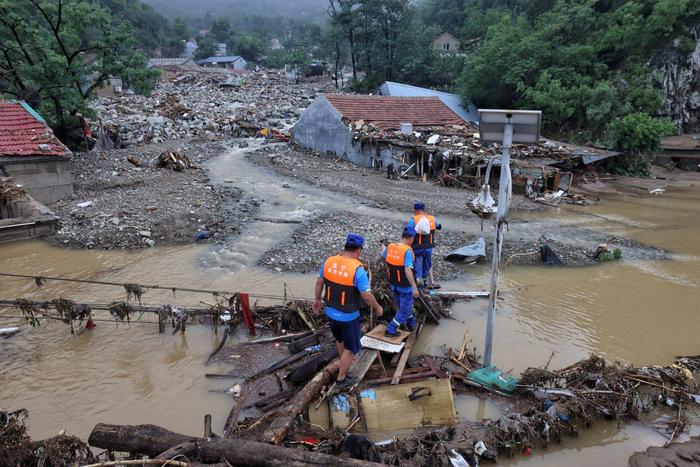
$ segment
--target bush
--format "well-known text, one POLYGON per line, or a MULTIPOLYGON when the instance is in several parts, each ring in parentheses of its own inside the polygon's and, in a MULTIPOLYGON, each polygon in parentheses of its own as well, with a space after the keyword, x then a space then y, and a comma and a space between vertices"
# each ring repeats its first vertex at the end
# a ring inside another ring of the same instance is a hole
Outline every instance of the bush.
POLYGON ((609 127, 609 140, 613 146, 624 153, 624 155, 614 159, 610 168, 613 172, 621 175, 650 177, 650 163, 646 157, 659 149, 661 137, 672 134, 674 130, 673 124, 665 119, 652 117, 645 113, 637 112, 625 116, 614 121, 609 127))

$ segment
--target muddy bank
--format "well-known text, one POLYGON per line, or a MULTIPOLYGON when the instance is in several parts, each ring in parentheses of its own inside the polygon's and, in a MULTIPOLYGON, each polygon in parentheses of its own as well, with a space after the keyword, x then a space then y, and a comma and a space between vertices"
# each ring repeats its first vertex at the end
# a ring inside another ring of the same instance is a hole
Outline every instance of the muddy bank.
MULTIPOLYGON (((429 211, 445 215, 466 216, 477 219, 466 207, 466 203, 475 197, 476 193, 468 190, 444 187, 433 181, 424 182, 414 179, 388 180, 385 171, 365 168, 340 160, 337 156, 316 153, 287 144, 273 144, 247 155, 249 159, 282 175, 292 177, 332 191, 357 196, 367 200, 367 204, 373 207, 390 209, 410 213, 416 200, 425 201, 429 211)), ((513 195, 512 211, 524 211, 541 210, 541 206, 520 195, 513 195)))
MULTIPOLYGON (((276 271, 309 273, 317 271, 325 258, 342 250, 345 237, 348 232, 358 232, 366 238, 366 244, 363 256, 364 260, 373 260, 379 253, 381 239, 397 240, 408 218, 404 221, 347 212, 340 212, 320 216, 295 229, 290 238, 264 254, 258 263, 276 271)), ((667 259, 670 255, 667 251, 629 240, 612 237, 604 233, 546 220, 524 221, 511 221, 504 245, 503 264, 539 264, 540 257, 537 241, 541 235, 546 235, 550 246, 558 255, 564 266, 586 266, 599 263, 593 258, 598 245, 606 241, 610 248, 621 247, 625 259, 667 259)), ((488 262, 492 253, 493 233, 486 223, 482 233, 478 224, 460 229, 448 225, 438 233, 438 242, 433 255, 435 278, 441 280, 453 279, 459 272, 459 266, 443 259, 450 251, 475 241, 482 236, 486 241, 486 257, 481 262, 488 262)))
POLYGON ((629 467, 656 467, 663 466, 688 467, 700 465, 700 437, 694 437, 683 443, 674 443, 666 447, 650 447, 644 452, 636 453, 629 458, 629 467))
POLYGON ((49 240, 56 245, 73 248, 132 249, 157 245, 191 243, 200 225, 206 225, 213 239, 225 237, 238 232, 238 220, 254 212, 254 203, 243 202, 243 193, 235 186, 212 184, 201 166, 206 161, 221 154, 226 148, 220 143, 192 141, 173 142, 116 150, 94 151, 76 154, 73 166, 74 198, 56 203, 50 207, 60 218, 59 228, 49 240), (181 171, 155 167, 158 157, 165 150, 181 150, 196 167, 181 171), (128 160, 137 160, 139 167, 128 160))

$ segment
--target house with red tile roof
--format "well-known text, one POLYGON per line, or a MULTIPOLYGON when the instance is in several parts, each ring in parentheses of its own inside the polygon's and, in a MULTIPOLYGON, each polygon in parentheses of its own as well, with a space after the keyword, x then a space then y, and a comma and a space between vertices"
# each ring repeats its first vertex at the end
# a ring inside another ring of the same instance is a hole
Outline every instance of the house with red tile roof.
POLYGON ((20 185, 37 201, 47 204, 69 197, 73 192, 71 169, 72 161, 72 153, 55 135, 44 119, 26 102, 10 100, 0 100, 0 177, 13 177, 16 183, 20 185))
POLYGON ((465 121, 437 97, 408 97, 326 94, 316 98, 293 127, 291 132, 293 140, 304 147, 321 152, 333 153, 353 163, 367 167, 383 167, 403 159, 416 157, 403 148, 394 145, 356 141, 351 134, 353 126, 371 125, 389 134, 399 131, 408 132, 467 125, 465 121))

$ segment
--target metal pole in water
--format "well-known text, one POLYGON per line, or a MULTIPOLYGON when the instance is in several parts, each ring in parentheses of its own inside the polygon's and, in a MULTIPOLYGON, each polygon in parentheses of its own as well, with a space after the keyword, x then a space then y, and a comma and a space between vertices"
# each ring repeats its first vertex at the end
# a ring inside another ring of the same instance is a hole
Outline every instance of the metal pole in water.
POLYGON ((501 169, 499 183, 499 192, 496 219, 496 229, 492 262, 491 280, 484 355, 484 365, 490 365, 491 361, 493 342, 493 333, 495 314, 495 309, 497 294, 497 286, 501 253, 503 241, 503 225, 510 206, 511 196, 511 174, 509 165, 510 161, 509 151, 512 143, 513 129, 513 124, 507 123, 504 128, 503 143, 503 151, 501 161, 501 169))

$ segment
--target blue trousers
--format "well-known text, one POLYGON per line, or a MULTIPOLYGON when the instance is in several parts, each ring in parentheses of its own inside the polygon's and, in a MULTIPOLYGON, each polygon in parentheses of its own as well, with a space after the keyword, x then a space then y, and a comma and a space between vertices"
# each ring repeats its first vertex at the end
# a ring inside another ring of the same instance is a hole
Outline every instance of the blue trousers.
POLYGON ((400 326, 405 323, 409 330, 415 329, 416 324, 416 320, 412 313, 413 309, 413 297, 412 292, 400 292, 395 290, 393 293, 394 301, 398 311, 387 327, 387 331, 391 334, 396 334, 400 326))
POLYGON ((424 279, 429 277, 432 266, 432 248, 430 249, 418 249, 414 250, 415 256, 415 275, 417 279, 424 279))

